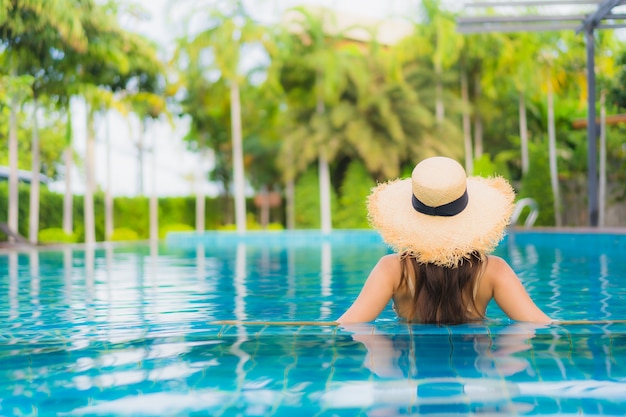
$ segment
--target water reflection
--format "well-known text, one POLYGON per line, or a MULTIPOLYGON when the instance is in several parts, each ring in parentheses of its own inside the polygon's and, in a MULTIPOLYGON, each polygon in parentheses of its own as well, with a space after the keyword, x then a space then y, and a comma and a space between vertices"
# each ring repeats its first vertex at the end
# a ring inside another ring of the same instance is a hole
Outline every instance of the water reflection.
POLYGON ((366 410, 366 415, 390 416, 408 413, 439 415, 485 413, 501 416, 532 412, 575 413, 584 409, 595 414, 610 410, 626 411, 626 401, 622 395, 626 390, 626 369, 622 365, 617 370, 609 346, 612 342, 607 336, 569 335, 569 340, 561 340, 558 333, 567 330, 560 327, 515 323, 507 326, 487 325, 482 329, 473 325, 460 328, 409 327, 401 334, 390 334, 388 328, 380 329, 372 325, 348 325, 344 329, 353 333, 352 338, 362 344, 366 351, 362 363, 376 378, 360 378, 333 382, 321 397, 324 408, 344 410, 366 410), (596 364, 592 372, 586 368, 587 362, 596 364), (586 353, 577 349, 580 344, 588 347, 586 353), (566 349, 563 342, 574 344, 566 349))
POLYGON ((247 295, 247 289, 246 282, 247 274, 246 245, 243 243, 238 243, 236 253, 234 282, 235 296, 235 305, 234 314, 236 319, 240 321, 244 321, 247 319, 246 308, 246 303, 245 299, 247 295))
POLYGON ((329 242, 323 242, 321 248, 321 265, 320 269, 321 283, 320 282, 322 300, 320 308, 320 321, 332 320, 330 307, 333 303, 328 299, 332 294, 332 250, 329 242))
POLYGON ((35 320, 39 318, 41 314, 40 291, 41 286, 39 260, 39 253, 36 249, 29 250, 29 262, 30 284, 30 295, 31 303, 32 319, 35 320))
MULTIPOLYGON (((13 253, 0 257, 0 318, 0 415, 21 413, 68 414, 161 415, 165 414, 254 415, 371 415, 475 413, 509 414, 626 414, 626 324, 617 323, 583 324, 567 326, 530 327, 501 320, 477 325, 452 327, 410 326, 398 322, 389 307, 375 324, 344 328, 317 326, 275 326, 270 322, 333 320, 350 305, 376 260, 388 251, 384 245, 326 241, 309 244, 252 243, 178 246, 159 245, 113 246, 13 253), (214 324, 215 320, 240 320, 234 327, 214 324), (245 325, 249 321, 269 321, 270 325, 245 325)), ((594 253, 563 245, 542 245, 521 240, 500 250, 526 283, 535 301, 556 318, 597 320, 625 317, 626 267, 621 251, 594 253)), ((496 306, 490 305, 489 317, 502 318, 496 306)))
POLYGON ((9 315, 9 320, 15 320, 19 315, 19 302, 18 293, 19 289, 18 274, 18 253, 13 252, 8 255, 8 268, 9 284, 8 293, 9 315))
POLYGON ((491 328, 487 325, 468 325, 471 332, 466 334, 445 333, 446 328, 441 328, 441 334, 421 333, 413 333, 411 325, 407 325, 408 333, 397 335, 377 332, 376 326, 372 324, 344 325, 345 330, 353 332, 353 339, 363 344, 367 350, 364 365, 380 378, 407 377, 428 377, 434 364, 436 368, 436 375, 441 376, 441 363, 432 363, 428 353, 435 353, 437 357, 447 358, 450 373, 448 376, 452 377, 458 374, 456 362, 473 358, 476 374, 468 375, 473 377, 486 376, 508 376, 530 370, 530 363, 525 359, 513 355, 517 353, 527 351, 532 347, 530 341, 535 335, 537 330, 548 327, 527 323, 517 323, 501 328, 491 328))
POLYGON ((434 327, 390 323, 341 329, 315 326, 289 327, 236 326, 208 327, 202 332, 176 336, 139 339, 125 344, 101 342, 65 353, 63 344, 47 344, 46 351, 34 352, 36 346, 14 345, 14 351, 29 350, 30 360, 5 360, 0 354, 0 392, 3 396, 0 411, 25 409, 26 405, 36 405, 42 414, 54 412, 70 415, 187 415, 197 412, 207 415, 296 415, 375 416, 417 414, 445 415, 456 414, 486 414, 504 416, 526 413, 547 415, 586 414, 623 415, 626 411, 626 364, 621 359, 626 353, 623 336, 612 337, 599 333, 575 334, 575 327, 536 327, 517 324, 505 325, 492 323, 476 326, 434 327), (48 375, 53 370, 55 383, 49 384, 48 375), (66 399, 50 402, 49 397, 66 399), (36 394, 45 388, 45 396, 36 394), (12 396, 3 395, 11 388, 12 396))

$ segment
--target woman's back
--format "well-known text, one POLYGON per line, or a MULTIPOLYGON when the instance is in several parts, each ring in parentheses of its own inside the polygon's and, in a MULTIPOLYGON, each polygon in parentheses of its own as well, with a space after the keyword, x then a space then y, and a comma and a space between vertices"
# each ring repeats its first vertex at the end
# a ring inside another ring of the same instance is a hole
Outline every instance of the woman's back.
MULTIPOLYGON (((454 322, 445 321, 438 324, 453 324, 485 318, 486 309, 490 301, 494 299, 501 309, 513 320, 547 323, 551 321, 534 303, 530 298, 515 273, 503 259, 489 254, 482 264, 473 286, 468 293, 473 298, 464 304, 467 308, 467 315, 454 322)), ((403 270, 402 257, 397 254, 390 254, 382 257, 372 271, 361 293, 353 305, 337 320, 342 323, 369 321, 373 320, 382 310, 391 297, 393 301, 394 309, 399 317, 414 322, 424 322, 419 313, 411 315, 411 311, 420 311, 419 305, 428 304, 424 293, 415 298, 409 279, 403 281, 403 270), (376 306, 381 306, 379 311, 376 306)))

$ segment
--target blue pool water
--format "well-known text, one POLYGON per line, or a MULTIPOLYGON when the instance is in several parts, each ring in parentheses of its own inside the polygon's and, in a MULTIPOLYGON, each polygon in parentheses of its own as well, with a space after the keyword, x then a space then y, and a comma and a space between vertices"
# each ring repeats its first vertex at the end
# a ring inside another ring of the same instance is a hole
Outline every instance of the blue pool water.
POLYGON ((94 249, 72 248, 0 254, 0 416, 246 416, 543 415, 626 415, 626 235, 522 232, 509 236, 496 252, 511 263, 537 304, 553 318, 585 322, 542 326, 510 322, 494 304, 488 307, 489 322, 449 327, 405 324, 396 320, 389 307, 375 323, 341 327, 327 325, 349 306, 376 260, 388 251, 374 232, 337 232, 326 238, 314 232, 251 234, 243 240, 232 234, 175 234, 157 246, 141 245, 102 246, 94 249), (262 324, 243 324, 247 321, 267 321, 262 324), (313 322, 278 324, 287 321, 313 322))

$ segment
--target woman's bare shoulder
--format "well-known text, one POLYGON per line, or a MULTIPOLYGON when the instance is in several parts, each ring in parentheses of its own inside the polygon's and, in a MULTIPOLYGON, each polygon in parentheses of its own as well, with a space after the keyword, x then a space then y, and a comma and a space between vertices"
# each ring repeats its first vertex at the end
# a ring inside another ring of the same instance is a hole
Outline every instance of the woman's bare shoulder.
POLYGON ((376 272, 387 279, 391 281, 394 289, 396 289, 398 286, 402 272, 402 268, 401 259, 399 255, 395 253, 382 256, 375 267, 376 272))
POLYGON ((382 265, 388 268, 400 268, 401 266, 400 256, 399 255, 395 253, 391 253, 391 254, 384 255, 380 258, 378 262, 382 265))
POLYGON ((484 264, 484 269, 480 281, 481 285, 488 293, 492 294, 494 288, 497 284, 498 280, 512 272, 511 268, 503 258, 493 255, 488 255, 484 264))
POLYGON ((494 255, 488 255, 487 257, 486 268, 488 271, 496 274, 511 270, 511 268, 507 262, 502 258, 498 256, 494 255))

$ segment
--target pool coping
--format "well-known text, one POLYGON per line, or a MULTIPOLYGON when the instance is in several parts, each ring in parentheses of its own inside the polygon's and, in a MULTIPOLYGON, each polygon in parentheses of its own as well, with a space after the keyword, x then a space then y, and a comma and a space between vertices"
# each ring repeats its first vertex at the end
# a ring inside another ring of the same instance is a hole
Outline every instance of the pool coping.
MULTIPOLYGON (((157 244, 177 245, 183 242, 187 244, 193 243, 202 244, 204 240, 210 239, 209 243, 254 242, 268 237, 279 238, 275 240, 285 242, 289 236, 294 237, 306 238, 308 243, 323 242, 328 241, 334 243, 351 243, 350 237, 369 235, 371 243, 383 243, 378 234, 374 229, 335 229, 329 233, 324 233, 318 229, 294 229, 290 230, 267 231, 259 230, 248 231, 242 234, 235 231, 227 231, 209 230, 202 232, 171 232, 166 238, 155 241, 148 240, 120 241, 100 241, 90 245, 85 243, 61 244, 13 244, 6 242, 0 242, 0 254, 25 253, 35 250, 42 251, 55 251, 67 248, 81 250, 138 245, 157 244), (339 234, 344 236, 340 239, 336 238, 339 234)), ((527 228, 515 226, 507 229, 507 236, 533 234, 602 235, 626 235, 626 227, 537 227, 527 228)))

